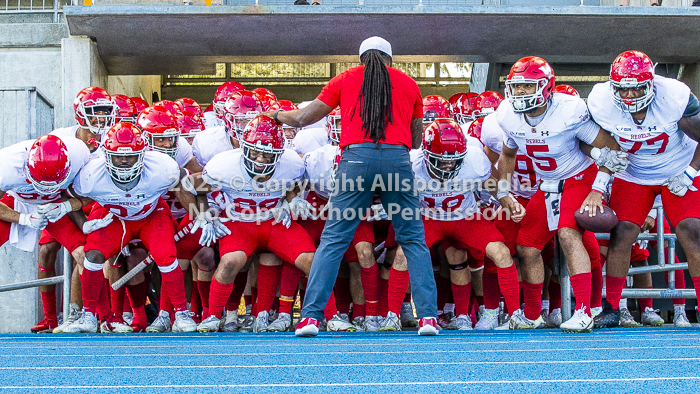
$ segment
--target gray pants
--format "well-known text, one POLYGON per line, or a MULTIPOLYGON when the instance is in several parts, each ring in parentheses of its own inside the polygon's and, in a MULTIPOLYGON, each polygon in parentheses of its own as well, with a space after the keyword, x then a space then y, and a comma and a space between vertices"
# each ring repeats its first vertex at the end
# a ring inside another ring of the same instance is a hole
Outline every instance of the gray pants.
POLYGON ((418 198, 413 192, 414 175, 412 170, 408 150, 403 146, 383 144, 364 143, 349 146, 344 152, 337 171, 336 182, 338 193, 332 196, 327 220, 311 268, 302 312, 302 316, 322 320, 324 316, 323 312, 335 282, 341 260, 353 237, 360 220, 356 212, 362 211, 365 216, 372 203, 373 195, 377 192, 387 213, 396 212, 397 205, 412 212, 404 218, 401 214, 394 214, 390 216, 396 235, 396 241, 402 248, 407 260, 412 292, 418 318, 435 317, 437 313, 436 300, 437 293, 429 251, 425 243, 423 222, 420 216, 415 217, 419 206, 418 198), (409 179, 411 187, 407 191, 396 190, 395 185, 409 179), (376 177, 377 182, 381 179, 386 187, 372 187, 376 177), (354 217, 336 214, 355 211, 354 217), (393 205, 395 211, 389 211, 393 205), (400 182, 395 182, 398 175, 400 182))

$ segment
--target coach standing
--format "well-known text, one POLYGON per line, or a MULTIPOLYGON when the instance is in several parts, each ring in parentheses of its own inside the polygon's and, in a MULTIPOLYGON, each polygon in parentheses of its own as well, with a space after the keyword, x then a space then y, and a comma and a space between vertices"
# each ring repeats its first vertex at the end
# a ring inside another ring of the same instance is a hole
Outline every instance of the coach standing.
POLYGON ((396 235, 396 241, 402 248, 407 259, 413 297, 419 320, 419 335, 437 335, 436 312, 436 289, 429 252, 425 242, 422 220, 414 214, 419 208, 418 197, 410 190, 392 190, 397 175, 401 181, 409 180, 412 186, 414 177, 409 157, 409 148, 420 148, 422 137, 422 100, 420 91, 415 81, 404 73, 391 67, 392 61, 391 44, 383 38, 371 37, 362 42, 359 51, 361 66, 350 69, 333 78, 311 104, 303 109, 270 113, 278 122, 300 128, 320 120, 339 105, 341 109, 341 131, 340 146, 343 153, 336 174, 337 193, 331 197, 332 210, 340 213, 354 211, 353 219, 346 219, 336 214, 329 215, 310 272, 302 314, 302 319, 296 327, 296 336, 316 336, 324 310, 336 279, 341 259, 349 246, 360 220, 358 212, 365 212, 371 206, 374 193, 378 193, 386 212, 393 213, 408 208, 412 213, 404 217, 399 213, 390 216, 396 235), (380 178, 386 187, 373 189, 372 185, 380 178), (350 187, 342 179, 352 180, 361 179, 350 187))

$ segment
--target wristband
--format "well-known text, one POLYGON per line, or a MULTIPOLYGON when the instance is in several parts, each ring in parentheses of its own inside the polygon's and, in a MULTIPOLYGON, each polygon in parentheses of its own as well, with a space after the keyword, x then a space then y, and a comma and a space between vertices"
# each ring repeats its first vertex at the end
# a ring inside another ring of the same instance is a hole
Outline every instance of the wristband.
POLYGON ((281 124, 280 123, 278 119, 278 113, 281 111, 285 111, 282 109, 280 109, 276 111, 275 112, 273 116, 273 118, 277 124, 281 124))
POLYGON ((504 197, 510 195, 511 183, 504 179, 502 179, 498 181, 497 186, 497 199, 499 200, 504 197))
POLYGON ((599 192, 604 195, 607 189, 607 185, 611 177, 612 176, 604 172, 598 172, 592 186, 592 190, 599 192))
POLYGON ((65 206, 66 208, 66 212, 71 212, 73 211, 72 204, 71 205, 70 200, 67 200, 61 203, 61 204, 65 206))
POLYGON ((689 177, 691 181, 692 181, 699 171, 695 169, 690 165, 685 169, 684 174, 689 177))

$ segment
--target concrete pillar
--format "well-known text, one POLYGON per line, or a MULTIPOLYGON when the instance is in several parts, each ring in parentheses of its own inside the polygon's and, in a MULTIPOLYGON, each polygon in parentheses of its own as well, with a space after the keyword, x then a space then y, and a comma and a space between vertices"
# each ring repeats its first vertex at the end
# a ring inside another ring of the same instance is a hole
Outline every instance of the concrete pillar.
POLYGON ((114 76, 110 75, 108 79, 108 84, 107 91, 111 94, 123 94, 130 97, 139 96, 141 97, 151 104, 153 92, 163 99, 163 95, 161 93, 161 75, 118 75, 114 76))
POLYGON ((99 86, 107 89, 107 71, 99 56, 96 44, 89 37, 79 36, 72 36, 61 40, 62 74, 62 118, 56 120, 57 127, 64 127, 69 126, 75 123, 75 119, 73 109, 73 101, 78 92, 84 88, 90 86, 99 86))
POLYGON ((489 63, 473 63, 471 79, 470 80, 470 92, 478 93, 479 94, 485 91, 486 89, 489 67, 489 63))

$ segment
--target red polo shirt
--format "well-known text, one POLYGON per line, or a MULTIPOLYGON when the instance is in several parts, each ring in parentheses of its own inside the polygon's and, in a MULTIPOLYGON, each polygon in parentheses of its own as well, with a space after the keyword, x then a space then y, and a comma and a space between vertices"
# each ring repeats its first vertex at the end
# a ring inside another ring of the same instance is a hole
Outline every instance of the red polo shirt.
MULTIPOLYGON (((341 106, 341 134, 340 145, 341 149, 350 144, 368 142, 374 142, 369 138, 365 137, 365 132, 360 114, 360 102, 358 98, 363 80, 364 66, 360 66, 348 70, 334 77, 324 88, 317 98, 332 108, 341 106)), ((417 84, 411 77, 399 70, 387 66, 391 81, 392 89, 393 123, 388 123, 385 129, 385 140, 380 140, 381 143, 396 145, 405 145, 408 149, 412 149, 411 124, 411 119, 423 117, 422 97, 417 84)))

